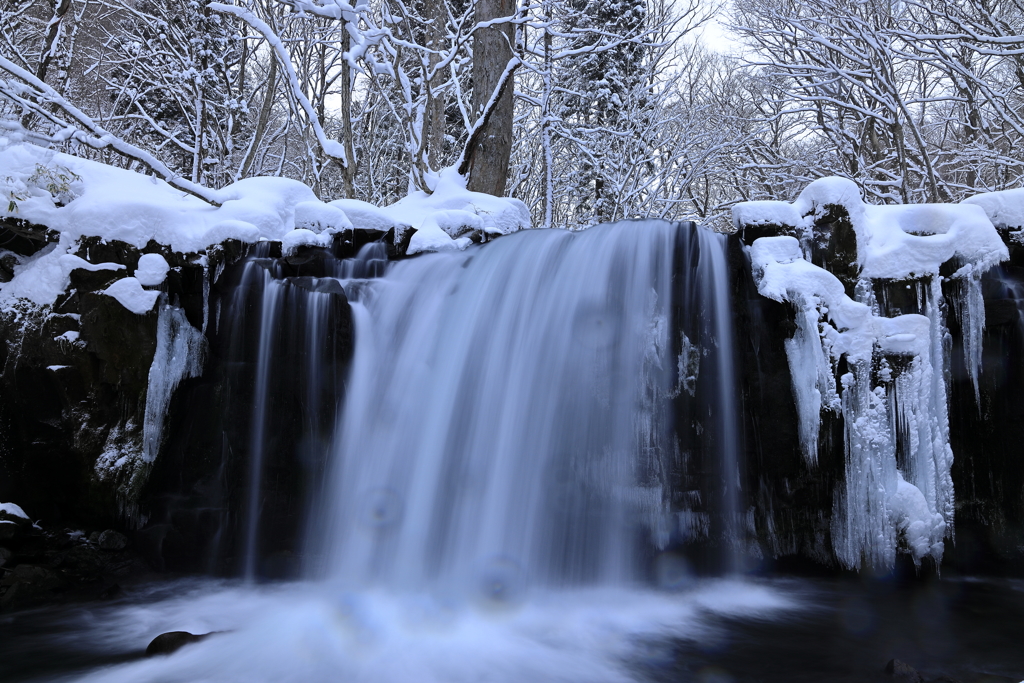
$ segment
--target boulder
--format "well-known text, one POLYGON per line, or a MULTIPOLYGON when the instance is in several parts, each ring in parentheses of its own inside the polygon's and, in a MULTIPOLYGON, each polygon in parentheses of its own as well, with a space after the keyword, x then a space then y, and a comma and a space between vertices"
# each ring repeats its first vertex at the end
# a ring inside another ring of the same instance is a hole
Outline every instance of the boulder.
POLYGON ((920 673, 910 665, 898 659, 893 658, 887 663, 884 670, 890 680, 900 683, 924 683, 924 680, 920 673))
POLYGON ((98 538, 98 544, 101 550, 113 551, 122 550, 127 544, 127 537, 119 532, 109 529, 107 529, 100 534, 98 538))
POLYGON ((21 605, 44 600, 54 593, 65 589, 67 585, 60 575, 53 571, 44 567, 21 563, 0 580, 0 588, 6 588, 0 600, 0 610, 9 610, 21 605))

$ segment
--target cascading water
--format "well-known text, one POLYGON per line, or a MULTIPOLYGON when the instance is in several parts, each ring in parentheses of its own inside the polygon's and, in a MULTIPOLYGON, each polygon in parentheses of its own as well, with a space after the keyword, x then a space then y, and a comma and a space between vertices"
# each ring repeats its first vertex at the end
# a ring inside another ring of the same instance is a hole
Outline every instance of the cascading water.
MULTIPOLYGON (((295 573, 292 569, 267 566, 267 560, 276 550, 264 547, 264 539, 298 536, 302 522, 281 523, 281 509, 303 512, 303 492, 316 490, 321 480, 331 431, 342 394, 340 370, 348 359, 339 338, 346 336, 340 328, 347 323, 347 302, 342 285, 334 278, 335 271, 356 268, 361 273, 375 267, 359 259, 342 262, 330 259, 317 265, 316 272, 326 271, 330 278, 292 274, 297 269, 270 257, 266 247, 261 247, 243 268, 240 282, 231 299, 231 309, 240 312, 228 324, 227 366, 245 368, 234 381, 239 398, 249 406, 249 415, 243 415, 249 430, 244 436, 246 467, 240 550, 242 576, 251 581, 260 576, 295 573), (296 476, 288 471, 296 462, 303 471, 296 476), (273 489, 265 485, 268 478, 275 482, 273 489)), ((376 247, 364 247, 365 252, 378 256, 376 247)))
POLYGON ((471 587, 500 600, 514 595, 529 582, 547 586, 627 582, 641 576, 636 547, 662 545, 668 509, 664 459, 671 449, 666 403, 674 382, 668 330, 675 226, 657 221, 601 227, 576 235, 560 231, 536 231, 494 243, 483 250, 439 255, 400 263, 355 303, 356 354, 338 440, 320 552, 327 575, 359 584, 372 582, 415 591, 428 586, 471 587))

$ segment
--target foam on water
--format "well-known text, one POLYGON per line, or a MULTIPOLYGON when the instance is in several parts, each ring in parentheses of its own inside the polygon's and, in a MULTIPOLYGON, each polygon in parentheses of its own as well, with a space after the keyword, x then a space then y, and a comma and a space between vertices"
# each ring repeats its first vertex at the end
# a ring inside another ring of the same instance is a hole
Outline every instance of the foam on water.
POLYGON ((336 584, 310 583, 260 588, 212 583, 184 590, 176 597, 92 613, 87 629, 76 633, 77 643, 130 652, 162 631, 223 632, 171 654, 103 669, 72 679, 97 683, 196 683, 345 681, 349 683, 445 683, 546 681, 613 683, 642 680, 646 669, 665 665, 666 651, 657 645, 667 639, 700 639, 709 633, 708 617, 718 615, 766 618, 800 604, 777 588, 724 580, 702 583, 682 592, 604 588, 534 592, 515 604, 468 601, 449 595, 401 593, 373 590, 349 593, 336 584))

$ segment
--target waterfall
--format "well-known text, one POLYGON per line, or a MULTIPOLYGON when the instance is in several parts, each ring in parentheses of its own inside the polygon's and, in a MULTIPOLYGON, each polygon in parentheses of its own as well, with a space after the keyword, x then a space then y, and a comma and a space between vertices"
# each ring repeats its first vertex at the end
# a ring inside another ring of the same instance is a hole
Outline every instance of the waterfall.
POLYGON ((731 332, 724 239, 688 224, 636 221, 596 227, 582 233, 548 230, 529 231, 468 252, 431 255, 398 263, 384 277, 347 288, 353 298, 356 337, 355 352, 319 524, 314 529, 313 573, 352 582, 416 590, 429 586, 468 589, 492 599, 510 599, 529 585, 558 586, 635 583, 649 575, 650 560, 677 535, 669 472, 678 447, 673 437, 672 399, 678 396, 682 364, 673 354, 673 268, 679 244, 697 271, 684 273, 695 306, 685 315, 702 320, 700 342, 717 346, 706 378, 717 383, 708 431, 723 452, 725 531, 735 536, 738 441, 732 385, 731 332))
MULTIPOLYGON (((280 564, 295 563, 293 540, 304 526, 305 501, 314 498, 320 484, 332 428, 342 394, 342 368, 347 362, 347 299, 335 273, 356 267, 361 274, 376 266, 356 259, 343 262, 328 257, 313 267, 296 267, 285 260, 270 258, 268 247, 262 245, 246 263, 229 305, 235 311, 226 328, 225 371, 229 378, 225 389, 234 398, 235 413, 229 415, 224 428, 232 447, 244 455, 244 466, 238 477, 243 481, 236 506, 240 513, 237 553, 242 574, 249 582, 261 576, 286 576, 294 573, 294 568, 280 564), (321 277, 295 274, 306 271, 317 272, 321 277)), ((364 251, 379 258, 379 249, 367 246, 364 251)))
POLYGON ((248 576, 263 578, 282 507, 272 507, 287 465, 303 469, 295 454, 281 456, 311 433, 335 431, 325 469, 315 468, 302 495, 313 500, 305 552, 307 578, 319 580, 260 586, 251 583, 208 597, 185 595, 190 613, 201 614, 201 627, 177 620, 178 629, 224 632, 177 655, 112 668, 92 680, 146 680, 145 666, 167 681, 317 680, 441 682, 551 680, 621 683, 674 666, 674 641, 700 630, 704 615, 770 612, 789 604, 765 589, 735 581, 697 580, 685 555, 691 543, 727 556, 713 567, 733 570, 743 541, 740 445, 725 238, 687 223, 627 221, 577 232, 530 230, 461 252, 430 254, 386 264, 379 245, 366 245, 354 261, 321 263, 313 276, 304 256, 252 258, 240 283, 224 367, 244 378, 227 389, 242 406, 234 438, 247 446, 249 487, 234 495, 248 576), (332 333, 351 320, 355 341, 340 412, 331 414, 342 391, 329 392, 332 333))

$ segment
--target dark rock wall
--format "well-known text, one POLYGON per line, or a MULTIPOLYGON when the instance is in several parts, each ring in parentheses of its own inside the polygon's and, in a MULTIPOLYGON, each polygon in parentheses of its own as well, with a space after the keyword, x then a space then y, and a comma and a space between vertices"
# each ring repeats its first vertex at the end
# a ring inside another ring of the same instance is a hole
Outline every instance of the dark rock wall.
POLYGON ((1024 390, 1024 248, 1009 240, 1010 260, 985 275, 982 282, 985 299, 986 323, 980 380, 980 405, 975 399, 974 389, 967 373, 959 340, 959 321, 950 315, 949 324, 954 342, 951 351, 950 439, 955 457, 952 471, 956 501, 955 541, 947 544, 947 562, 959 572, 1021 575, 1024 571, 1024 390))
POLYGON ((737 233, 729 238, 729 252, 735 322, 741 420, 746 467, 744 483, 745 502, 754 509, 755 535, 763 555, 755 565, 760 570, 782 569, 808 563, 829 566, 833 565, 830 524, 835 483, 842 478, 844 469, 843 424, 840 416, 824 415, 819 436, 819 457, 816 465, 809 465, 801 451, 797 426, 797 414, 785 343, 795 332, 794 310, 790 305, 765 298, 758 294, 743 240, 737 233))
MULTIPOLYGON (((195 259, 152 243, 142 250, 120 242, 83 239, 76 253, 92 263, 108 262, 125 265, 124 271, 72 271, 70 288, 48 309, 25 305, 0 315, 0 499, 16 500, 37 520, 97 527, 116 525, 128 527, 141 521, 126 506, 120 481, 100 480, 93 469, 115 429, 121 430, 121 442, 141 443, 149 371, 156 347, 157 310, 139 316, 125 309, 117 300, 100 292, 116 278, 133 274, 142 253, 161 253, 174 269, 161 287, 166 301, 183 308, 194 326, 202 326, 204 306, 204 267, 195 259)), ((228 245, 209 254, 213 268, 240 255, 239 245, 228 245)))

